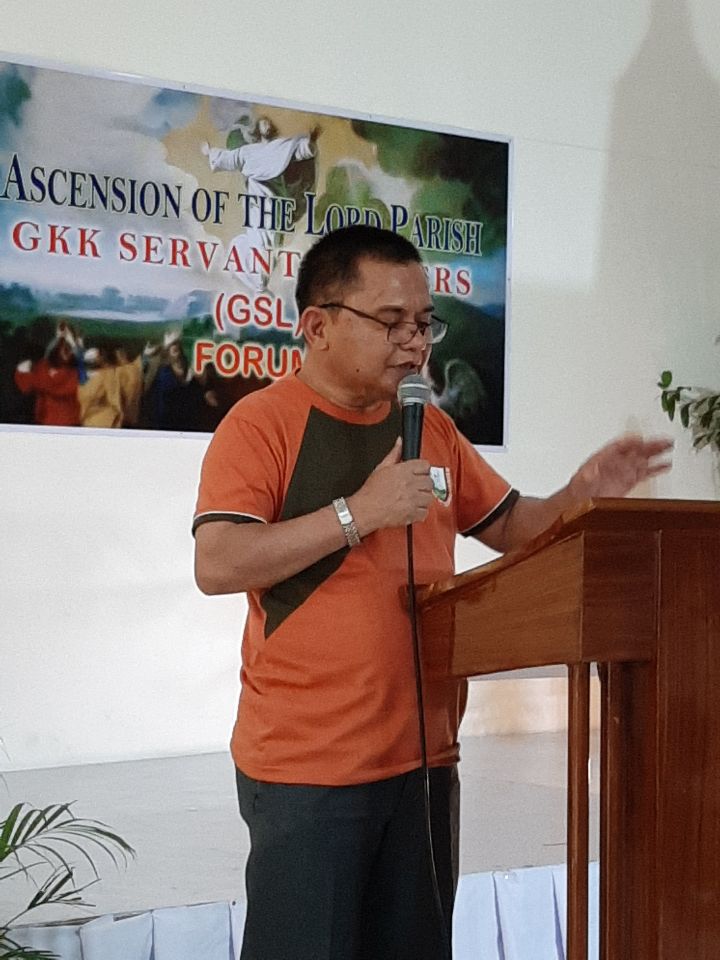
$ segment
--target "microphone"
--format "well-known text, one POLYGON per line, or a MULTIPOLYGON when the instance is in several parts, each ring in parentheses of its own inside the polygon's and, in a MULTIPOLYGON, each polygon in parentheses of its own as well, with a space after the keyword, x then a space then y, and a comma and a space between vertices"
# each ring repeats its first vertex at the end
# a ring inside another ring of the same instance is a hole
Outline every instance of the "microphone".
POLYGON ((431 392, 429 384, 419 375, 412 374, 405 377, 399 384, 397 394, 402 411, 402 461, 420 458, 420 453, 424 413, 424 407, 429 401, 431 392))

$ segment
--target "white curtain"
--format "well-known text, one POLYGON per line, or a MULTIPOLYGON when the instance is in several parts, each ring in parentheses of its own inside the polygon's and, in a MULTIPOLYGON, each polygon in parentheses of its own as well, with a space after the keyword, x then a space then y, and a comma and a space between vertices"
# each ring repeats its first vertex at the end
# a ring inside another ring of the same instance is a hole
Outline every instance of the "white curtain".
MULTIPOLYGON (((457 897, 453 928, 454 960, 565 960, 566 869, 564 865, 461 876, 457 897)), ((13 938, 24 945, 54 951, 61 960, 231 960, 239 957, 245 913, 245 903, 213 903, 189 906, 164 908, 128 918, 104 917, 79 925, 15 928, 13 938)), ((598 864, 592 863, 590 871, 589 897, 590 901, 589 958, 598 958, 598 864)))

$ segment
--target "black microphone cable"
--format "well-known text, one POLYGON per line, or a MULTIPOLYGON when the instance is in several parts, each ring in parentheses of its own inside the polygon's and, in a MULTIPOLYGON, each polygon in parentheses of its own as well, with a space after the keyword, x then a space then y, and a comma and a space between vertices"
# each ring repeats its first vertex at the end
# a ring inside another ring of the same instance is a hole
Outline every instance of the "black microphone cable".
POLYGON ((428 855, 435 907, 439 923, 443 950, 446 960, 452 960, 452 954, 450 933, 441 900, 432 831, 429 766, 428 766, 422 672, 414 568, 413 535, 412 525, 407 525, 406 530, 408 573, 408 609, 411 625, 415 674, 417 710, 423 781, 426 847, 428 855))
MULTIPOLYGON (((432 830, 430 780, 427 753, 426 731, 419 632, 416 599, 416 589, 414 568, 413 529, 409 523, 406 528, 408 579, 408 611, 411 625, 419 734, 423 782, 426 844, 435 906, 439 924, 444 955, 448 960, 452 960, 451 939, 440 893, 432 830)), ((429 386, 421 376, 411 375, 402 381, 398 390, 398 395, 403 413, 402 460, 417 459, 420 451, 424 409, 430 394, 429 386)))

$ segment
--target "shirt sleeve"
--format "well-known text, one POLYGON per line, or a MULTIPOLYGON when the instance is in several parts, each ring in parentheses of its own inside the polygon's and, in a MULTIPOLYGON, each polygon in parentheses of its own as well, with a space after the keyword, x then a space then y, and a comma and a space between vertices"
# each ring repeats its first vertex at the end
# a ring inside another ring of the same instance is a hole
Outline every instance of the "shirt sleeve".
POLYGON ((284 473, 281 452, 266 430, 262 430, 235 408, 218 426, 208 448, 202 465, 198 496, 192 527, 193 534, 202 523, 217 520, 236 522, 273 522, 277 519, 281 506, 284 473))
POLYGON ((456 508, 458 531, 465 536, 475 536, 512 508, 520 494, 486 462, 464 436, 456 430, 456 508))

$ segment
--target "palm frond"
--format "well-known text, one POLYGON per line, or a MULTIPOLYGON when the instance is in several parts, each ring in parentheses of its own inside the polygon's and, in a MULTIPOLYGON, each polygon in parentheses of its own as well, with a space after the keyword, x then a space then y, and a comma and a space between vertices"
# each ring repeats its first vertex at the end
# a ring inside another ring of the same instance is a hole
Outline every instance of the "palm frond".
POLYGON ((78 818, 71 811, 72 804, 55 804, 39 809, 31 808, 24 810, 27 805, 21 802, 13 808, 7 819, 0 824, 0 863, 11 856, 17 857, 21 850, 36 852, 45 851, 45 855, 67 867, 67 862, 53 844, 69 844, 83 855, 95 871, 94 862, 90 854, 79 846, 74 838, 79 838, 96 846, 119 867, 118 850, 125 865, 129 857, 135 857, 135 852, 131 845, 100 821, 78 818))
POLYGON ((83 893, 91 886, 99 881, 94 880, 82 886, 76 886, 72 871, 59 868, 43 880, 43 882, 27 905, 6 923, 6 927, 11 926, 21 917, 40 907, 63 904, 75 907, 90 907, 95 906, 83 898, 83 893))
POLYGON ((75 907, 93 907, 83 897, 84 892, 99 880, 95 856, 100 853, 109 858, 117 868, 136 855, 133 847, 101 821, 79 818, 74 815, 71 803, 53 804, 39 809, 23 802, 15 805, 0 826, 0 881, 22 873, 37 888, 27 906, 7 922, 0 922, 0 960, 15 956, 30 959, 37 955, 42 960, 53 954, 7 953, 11 949, 23 949, 16 944, 6 947, 3 937, 7 940, 8 929, 18 918, 42 906, 63 904, 75 907), (72 858, 81 858, 89 867, 95 878, 80 887, 75 880, 76 865, 72 858), (38 879, 35 873, 46 874, 38 879))

